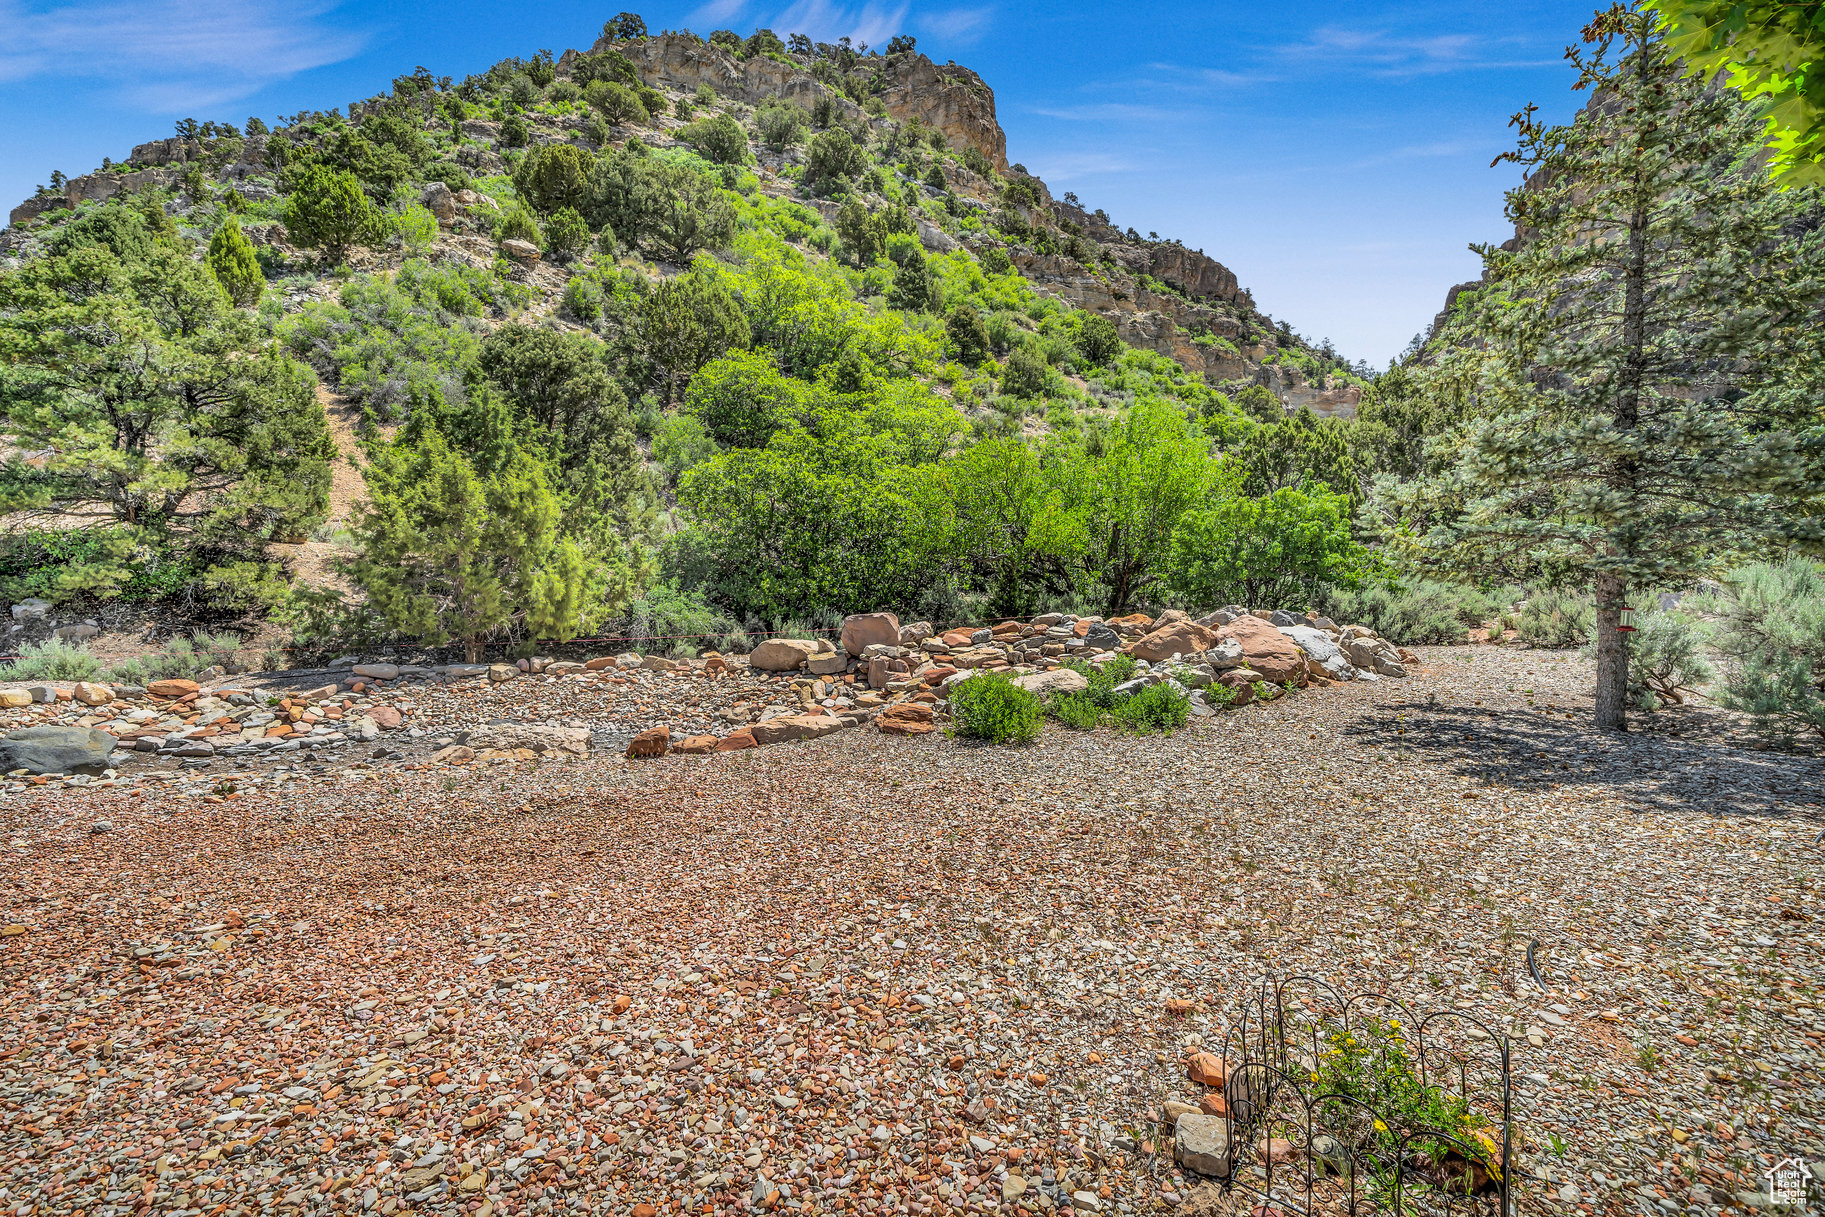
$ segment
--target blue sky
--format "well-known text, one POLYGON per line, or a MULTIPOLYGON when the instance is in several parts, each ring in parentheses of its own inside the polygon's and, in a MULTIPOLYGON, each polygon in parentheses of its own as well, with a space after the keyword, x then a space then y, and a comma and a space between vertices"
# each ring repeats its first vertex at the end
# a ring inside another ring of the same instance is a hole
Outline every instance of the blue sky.
MULTIPOLYGON (((1232 267, 1262 307, 1312 338, 1331 337, 1343 354, 1382 365, 1440 308, 1447 287, 1478 273, 1468 242, 1503 237, 1500 194, 1518 175, 1488 162, 1508 146, 1507 118, 1529 100, 1562 120, 1580 103, 1561 53, 1591 13, 1591 0, 1515 0, 1503 5, 1377 0, 1335 4, 1014 2, 1002 0, 844 4, 833 0, 709 0, 705 4, 636 4, 652 28, 768 28, 881 44, 896 31, 914 34, 925 53, 975 67, 994 88, 1011 158, 1124 225, 1181 239, 1232 267)), ((169 131, 179 116, 237 122, 338 105, 377 92, 417 65, 460 78, 506 56, 589 44, 614 8, 574 3, 467 4, 418 0, 103 0, 0 0, 0 207, 10 208, 55 168, 75 176, 169 131)))

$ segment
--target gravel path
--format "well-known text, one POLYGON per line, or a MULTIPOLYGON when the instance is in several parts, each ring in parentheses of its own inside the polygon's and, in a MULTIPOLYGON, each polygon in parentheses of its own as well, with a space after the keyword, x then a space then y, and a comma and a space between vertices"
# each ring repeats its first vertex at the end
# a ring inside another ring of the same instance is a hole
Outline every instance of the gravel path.
POLYGON ((1718 721, 1696 714, 1616 742, 1590 732, 1587 665, 1552 652, 1430 649, 1413 679, 1339 686, 1225 714, 1165 741, 1052 730, 1022 751, 846 731, 818 741, 707 757, 506 764, 481 769, 337 769, 228 796, 131 787, 66 788, 0 804, 7 879, 0 959, 0 1213, 473 1212, 868 1212, 1165 1211, 1195 1183, 1152 1153, 1161 1102, 1190 1095, 1185 1052, 1216 1041, 1255 978, 1298 972, 1476 1013, 1512 1035, 1524 1171, 1516 1202, 1526 1212, 1707 1213, 1743 1205, 1776 1159, 1825 1157, 1822 850, 1825 763, 1736 747, 1718 721), (1537 936, 1548 996, 1527 975, 1525 943, 1537 936))

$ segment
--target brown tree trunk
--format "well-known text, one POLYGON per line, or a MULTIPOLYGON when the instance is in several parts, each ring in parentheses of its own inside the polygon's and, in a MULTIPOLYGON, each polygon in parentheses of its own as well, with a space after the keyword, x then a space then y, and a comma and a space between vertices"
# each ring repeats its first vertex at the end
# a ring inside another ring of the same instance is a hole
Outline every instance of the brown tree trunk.
POLYGON ((1621 628, 1621 610, 1625 605, 1626 585, 1618 575, 1598 575, 1595 584, 1597 634, 1596 658, 1595 724, 1599 730, 1626 731, 1629 652, 1627 635, 1621 628))

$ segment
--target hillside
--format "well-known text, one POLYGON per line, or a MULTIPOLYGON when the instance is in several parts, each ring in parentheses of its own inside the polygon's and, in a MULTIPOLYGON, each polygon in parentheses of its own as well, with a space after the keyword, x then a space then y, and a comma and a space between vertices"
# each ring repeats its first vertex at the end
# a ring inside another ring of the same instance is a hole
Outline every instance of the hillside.
MULTIPOLYGON (((1102 211, 1088 209, 1070 193, 1057 200, 1041 179, 1008 162, 992 89, 973 71, 913 53, 866 57, 874 105, 869 110, 817 78, 811 69, 828 59, 783 54, 736 57, 726 48, 681 31, 628 42, 604 37, 589 52, 567 51, 553 65, 556 79, 570 79, 580 56, 615 51, 628 59, 641 83, 665 95, 667 111, 637 133, 653 147, 684 147, 674 106, 708 86, 721 101, 709 111, 787 100, 810 111, 827 104, 838 122, 854 123, 890 147, 896 126, 941 134, 943 187, 902 178, 898 184, 919 191, 922 205, 954 198, 961 207, 921 214, 920 238, 931 251, 1002 249, 1038 293, 1113 319, 1125 343, 1164 354, 1224 385, 1264 384, 1291 409, 1309 405, 1321 416, 1351 417, 1361 392, 1348 370, 1260 312, 1232 271, 1204 253, 1123 230, 1102 211), (1002 224, 1017 216, 1030 233, 1002 224)), ((73 178, 12 208, 0 252, 26 251, 47 229, 40 217, 147 189, 178 189, 189 166, 200 165, 211 180, 257 199, 271 187, 268 141, 289 136, 307 121, 269 134, 156 139, 135 147, 125 162, 73 178)), ((507 168, 499 125, 465 120, 455 160, 479 175, 507 168)), ((530 112, 530 145, 564 142, 599 151, 582 118, 559 107, 549 114, 530 112)), ((833 220, 837 205, 796 188, 788 172, 804 160, 795 148, 754 166, 764 192, 807 200, 833 220)), ((448 122, 427 114, 426 134, 450 134, 448 122)), ((363 112, 394 100, 383 96, 361 105, 363 112)), ((282 231, 268 231, 265 239, 283 244, 282 231)))

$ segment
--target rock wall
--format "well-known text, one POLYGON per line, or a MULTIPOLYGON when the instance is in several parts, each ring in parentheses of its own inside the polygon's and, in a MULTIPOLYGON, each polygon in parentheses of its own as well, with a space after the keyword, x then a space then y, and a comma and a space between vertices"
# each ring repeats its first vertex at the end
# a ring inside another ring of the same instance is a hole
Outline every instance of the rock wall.
MULTIPOLYGON (((668 33, 633 43, 599 40, 592 50, 614 49, 628 58, 645 84, 691 90, 706 83, 720 93, 753 104, 777 97, 808 107, 819 98, 830 97, 852 118, 865 117, 860 108, 847 98, 832 92, 803 68, 761 55, 739 61, 719 48, 690 34, 668 33)), ((881 96, 889 115, 898 122, 919 120, 942 132, 955 148, 976 148, 999 169, 1006 169, 1006 138, 997 121, 993 92, 974 71, 955 65, 939 66, 923 55, 895 56, 884 65, 887 84, 881 96)))
POLYGON ((1299 368, 1275 364, 1264 364, 1255 369, 1252 382, 1266 387, 1281 399, 1289 414, 1307 406, 1320 417, 1354 418, 1361 399, 1361 387, 1352 384, 1339 387, 1312 385, 1299 368))

